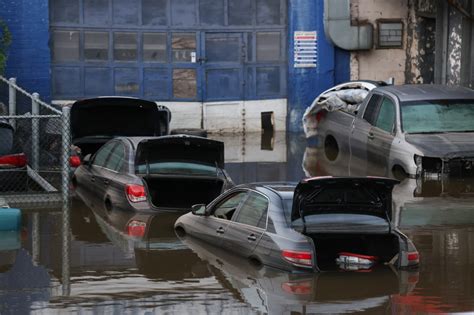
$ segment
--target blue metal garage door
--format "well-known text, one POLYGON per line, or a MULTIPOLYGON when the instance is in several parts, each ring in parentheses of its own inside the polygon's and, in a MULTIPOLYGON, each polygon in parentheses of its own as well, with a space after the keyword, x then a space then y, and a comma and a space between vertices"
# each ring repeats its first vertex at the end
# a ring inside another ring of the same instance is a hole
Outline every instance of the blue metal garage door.
POLYGON ((51 16, 52 88, 53 99, 73 99, 103 95, 127 95, 156 100, 185 101, 207 101, 279 98, 286 97, 286 0, 85 0, 52 0, 50 4, 51 16))

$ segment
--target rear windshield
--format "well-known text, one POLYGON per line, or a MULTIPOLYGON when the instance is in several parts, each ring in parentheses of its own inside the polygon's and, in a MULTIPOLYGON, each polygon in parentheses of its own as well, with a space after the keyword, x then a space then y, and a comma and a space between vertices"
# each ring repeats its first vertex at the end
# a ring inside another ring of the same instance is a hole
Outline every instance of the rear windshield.
POLYGON ((401 104, 402 130, 408 133, 431 133, 454 132, 470 132, 474 131, 474 100, 437 100, 435 101, 421 101, 405 102, 401 104))
MULTIPOLYGON (((214 176, 218 173, 216 167, 205 165, 186 162, 158 162, 156 163, 150 163, 148 172, 151 174, 164 174, 187 175, 191 175, 214 176)), ((147 174, 147 168, 146 164, 142 164, 137 166, 136 172, 139 174, 147 174)))

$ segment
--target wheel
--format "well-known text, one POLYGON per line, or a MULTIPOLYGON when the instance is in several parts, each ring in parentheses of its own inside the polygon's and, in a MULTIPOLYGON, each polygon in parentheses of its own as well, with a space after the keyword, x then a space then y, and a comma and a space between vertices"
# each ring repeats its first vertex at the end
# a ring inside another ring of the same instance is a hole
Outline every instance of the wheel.
POLYGON ((207 130, 203 129, 195 128, 181 128, 177 129, 174 129, 170 131, 170 134, 173 135, 182 134, 196 136, 204 137, 206 138, 208 134, 207 135, 207 130))

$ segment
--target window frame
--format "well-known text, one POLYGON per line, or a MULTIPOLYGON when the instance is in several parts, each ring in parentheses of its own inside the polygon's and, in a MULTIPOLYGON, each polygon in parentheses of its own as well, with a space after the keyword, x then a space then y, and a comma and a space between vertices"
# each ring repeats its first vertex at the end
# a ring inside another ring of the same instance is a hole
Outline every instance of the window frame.
POLYGON ((379 129, 380 130, 389 134, 394 135, 396 132, 397 113, 397 109, 395 101, 391 98, 386 95, 382 95, 382 97, 379 103, 378 107, 378 111, 376 115, 375 123, 374 127, 379 129), (381 112, 382 105, 385 100, 389 100, 391 102, 393 109, 393 116, 392 127, 391 131, 386 131, 388 130, 383 129, 376 125, 381 112))

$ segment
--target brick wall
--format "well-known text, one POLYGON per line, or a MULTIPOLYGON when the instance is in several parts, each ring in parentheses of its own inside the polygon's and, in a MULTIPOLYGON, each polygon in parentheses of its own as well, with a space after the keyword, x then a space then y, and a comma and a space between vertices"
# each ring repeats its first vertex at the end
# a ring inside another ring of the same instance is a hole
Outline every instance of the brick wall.
POLYGON ((40 93, 42 99, 49 101, 51 90, 50 65, 51 59, 49 45, 49 17, 48 0, 0 0, 0 16, 8 25, 12 34, 12 44, 9 50, 6 73, 6 77, 16 77, 18 84, 30 92, 36 92, 40 93))

